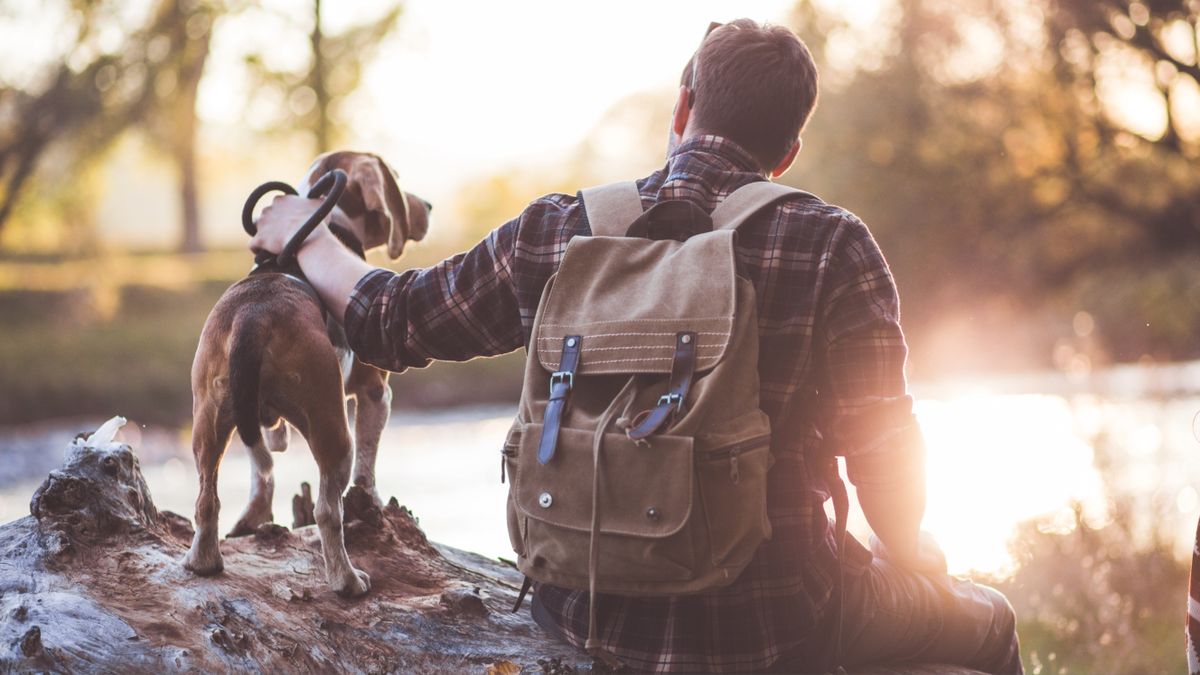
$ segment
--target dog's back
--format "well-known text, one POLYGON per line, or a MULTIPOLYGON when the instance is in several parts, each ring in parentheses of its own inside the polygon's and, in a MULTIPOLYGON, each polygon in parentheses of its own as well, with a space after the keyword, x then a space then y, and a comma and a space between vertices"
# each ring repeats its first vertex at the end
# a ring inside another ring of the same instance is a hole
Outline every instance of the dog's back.
POLYGON ((280 274, 255 274, 237 282, 220 299, 206 321, 193 365, 192 380, 194 413, 205 407, 212 413, 231 412, 239 435, 248 447, 261 442, 261 426, 273 426, 281 415, 303 430, 307 425, 305 393, 317 387, 341 390, 339 358, 328 336, 320 304, 300 286, 300 282, 280 274))

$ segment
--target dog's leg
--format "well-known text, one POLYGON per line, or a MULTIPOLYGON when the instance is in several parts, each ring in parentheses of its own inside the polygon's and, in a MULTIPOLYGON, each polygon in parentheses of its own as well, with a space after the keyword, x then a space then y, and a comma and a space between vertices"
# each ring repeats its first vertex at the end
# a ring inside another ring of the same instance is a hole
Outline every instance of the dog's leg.
POLYGON ((264 436, 267 449, 273 453, 282 453, 288 449, 290 438, 290 427, 286 422, 281 420, 279 424, 272 428, 264 430, 264 436))
POLYGON ((349 483, 353 459, 349 431, 343 416, 340 424, 311 431, 308 438, 320 471, 320 483, 318 499, 315 504, 314 513, 321 539, 328 581, 338 594, 350 597, 362 595, 370 589, 370 581, 368 575, 352 566, 346 550, 344 541, 342 495, 349 483))
POLYGON ((199 494, 196 503, 195 532, 192 544, 183 562, 185 568, 201 576, 217 574, 223 570, 223 561, 219 547, 218 528, 219 501, 217 491, 217 477, 219 464, 232 435, 234 425, 232 416, 215 411, 194 415, 193 444, 193 453, 200 480, 199 494))
MULTIPOLYGON (((232 538, 253 534, 261 524, 273 522, 273 512, 272 508, 274 488, 273 461, 269 447, 271 430, 265 430, 263 440, 248 450, 251 461, 251 490, 250 501, 232 530, 227 536, 232 538)), ((286 427, 286 423, 281 423, 275 428, 286 427)))
POLYGON ((387 373, 357 362, 351 380, 357 406, 355 417, 355 449, 354 484, 367 490, 377 505, 382 508, 383 504, 376 485, 375 470, 376 459, 382 433, 387 424, 390 414, 392 395, 387 373))

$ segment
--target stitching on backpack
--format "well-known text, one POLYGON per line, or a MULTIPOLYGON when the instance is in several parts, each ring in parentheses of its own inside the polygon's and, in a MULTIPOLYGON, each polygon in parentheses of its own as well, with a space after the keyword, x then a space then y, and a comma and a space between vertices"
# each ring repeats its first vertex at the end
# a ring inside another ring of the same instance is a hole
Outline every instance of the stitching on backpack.
MULTIPOLYGON (((595 365, 634 362, 657 361, 671 361, 674 357, 644 357, 642 358, 634 358, 591 361, 585 359, 581 361, 582 365, 595 365)), ((548 367, 553 367, 557 368, 559 364, 558 362, 544 364, 548 367)), ((706 359, 713 359, 717 357, 715 356, 697 357, 701 360, 706 359)))
MULTIPOLYGON (((659 319, 628 319, 604 320, 575 324, 550 324, 544 323, 540 325, 544 328, 551 327, 565 327, 582 326, 612 323, 636 323, 669 322, 678 321, 681 319, 671 318, 661 318, 659 319)), ((720 316, 691 318, 685 319, 689 321, 702 321, 731 320, 731 316, 720 316)))
MULTIPOLYGON (((625 337, 656 336, 674 336, 678 334, 671 332, 627 332, 623 333, 591 334, 582 336, 589 339, 608 337, 625 337)), ((731 332, 698 332, 696 335, 729 336, 731 332)), ((561 341, 562 337, 548 336, 540 336, 536 339, 540 341, 544 340, 549 341, 561 341)))
MULTIPOLYGON (((675 349, 674 345, 635 345, 631 346, 599 347, 592 347, 587 350, 588 352, 605 351, 615 351, 635 349, 675 349)), ((707 344, 703 345, 697 345, 697 349, 723 349, 727 346, 723 344, 707 344)), ((554 353, 560 353, 562 349, 547 349, 543 352, 554 353)))

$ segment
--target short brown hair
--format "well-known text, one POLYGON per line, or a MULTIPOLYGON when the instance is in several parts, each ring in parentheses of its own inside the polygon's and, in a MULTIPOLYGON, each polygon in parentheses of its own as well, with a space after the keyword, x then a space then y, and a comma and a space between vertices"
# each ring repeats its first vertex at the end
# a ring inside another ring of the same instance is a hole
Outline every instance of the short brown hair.
MULTIPOLYGON (((818 74, 813 58, 804 43, 790 30, 782 26, 762 25, 748 19, 739 19, 716 29, 705 38, 698 51, 700 65, 696 77, 692 115, 696 126, 703 131, 728 137, 749 151, 764 170, 771 170, 784 158, 803 128, 816 104, 818 92, 818 74)), ((687 87, 692 85, 693 56, 684 69, 681 83, 687 87)))

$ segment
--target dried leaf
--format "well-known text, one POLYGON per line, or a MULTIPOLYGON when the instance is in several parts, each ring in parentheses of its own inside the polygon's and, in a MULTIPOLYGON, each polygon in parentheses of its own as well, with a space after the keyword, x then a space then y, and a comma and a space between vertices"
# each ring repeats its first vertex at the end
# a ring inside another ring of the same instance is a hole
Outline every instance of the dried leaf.
POLYGON ((521 667, 513 662, 505 660, 493 663, 488 666, 486 672, 487 675, 518 675, 521 671, 521 667))

